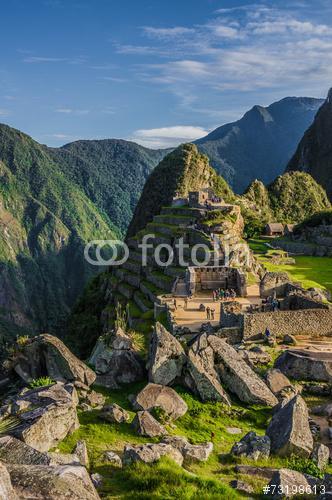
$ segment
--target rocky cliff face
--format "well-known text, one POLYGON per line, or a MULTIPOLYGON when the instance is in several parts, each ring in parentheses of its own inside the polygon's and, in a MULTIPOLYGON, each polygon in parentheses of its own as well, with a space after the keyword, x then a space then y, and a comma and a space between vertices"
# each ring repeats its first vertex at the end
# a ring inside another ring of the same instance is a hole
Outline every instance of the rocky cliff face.
POLYGON ((203 138, 195 142, 202 153, 207 154, 213 167, 222 175, 237 193, 242 193, 251 181, 257 178, 261 179, 265 184, 269 183, 284 170, 285 166, 294 152, 304 132, 312 122, 317 111, 324 101, 320 99, 288 97, 267 107, 255 106, 238 121, 221 126, 203 138))
POLYGON ((294 171, 298 170, 311 174, 316 181, 324 187, 331 201, 332 199, 332 89, 331 89, 326 100, 318 112, 312 125, 308 128, 299 144, 297 149, 293 157, 290 161, 287 167, 287 171, 294 171))

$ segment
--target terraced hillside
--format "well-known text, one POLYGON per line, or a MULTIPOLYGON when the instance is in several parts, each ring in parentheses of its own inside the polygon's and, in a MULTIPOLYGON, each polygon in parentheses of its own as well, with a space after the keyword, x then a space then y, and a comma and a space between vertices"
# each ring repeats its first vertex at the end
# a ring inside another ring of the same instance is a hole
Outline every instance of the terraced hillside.
MULTIPOLYGON (((243 221, 239 207, 227 204, 215 210, 185 206, 164 206, 150 218, 148 210, 144 212, 144 200, 149 198, 148 193, 152 183, 151 178, 147 182, 139 206, 139 213, 146 213, 150 220, 134 235, 128 236, 126 242, 129 248, 129 258, 124 264, 102 275, 91 285, 74 311, 68 339, 73 349, 81 355, 88 355, 100 333, 112 329, 117 313, 117 304, 121 304, 124 308, 128 307, 131 327, 136 330, 145 333, 149 331, 153 322, 154 304, 159 296, 170 294, 177 286, 181 287, 188 265, 192 265, 191 250, 195 244, 206 245, 210 253, 210 263, 215 262, 215 257, 222 266, 226 240, 235 263, 239 265, 242 256, 238 250, 232 251, 242 239, 243 221), (174 257, 171 263, 162 265, 168 261, 169 253, 166 249, 154 254, 158 245, 167 245, 174 251, 174 257), (212 233, 218 233, 221 248, 217 250, 213 247, 212 233), (150 246, 146 251, 146 263, 141 245, 146 236, 150 246), (183 261, 177 247, 181 239, 187 247, 183 252, 183 261), (74 341, 80 338, 80 346, 74 341), (160 265, 156 256, 160 258, 160 265)), ((210 185, 215 189, 218 184, 216 175, 209 166, 206 158, 197 152, 196 145, 184 145, 164 160, 155 170, 151 177, 158 178, 161 185, 168 186, 168 177, 173 172, 165 168, 165 164, 176 158, 175 168, 188 173, 186 188, 179 188, 183 178, 179 175, 179 184, 173 183, 173 196, 188 195, 189 190, 210 185), (188 164, 188 156, 197 160, 188 164), (194 180, 192 184, 187 182, 191 175, 194 180)), ((165 199, 163 192, 161 199, 155 194, 154 203, 158 208, 165 199)), ((203 262, 204 254, 201 249, 196 255, 203 262)), ((171 198, 172 193, 169 187, 167 201, 171 198)), ((225 190, 223 181, 219 180, 224 194, 225 190)))

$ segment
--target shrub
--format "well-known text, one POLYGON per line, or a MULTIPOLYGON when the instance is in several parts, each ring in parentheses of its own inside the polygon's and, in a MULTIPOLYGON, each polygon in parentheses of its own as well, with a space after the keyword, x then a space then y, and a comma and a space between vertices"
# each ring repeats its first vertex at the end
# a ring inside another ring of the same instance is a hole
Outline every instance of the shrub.
POLYGON ((28 343, 29 339, 29 336, 25 335, 23 336, 19 336, 16 341, 16 342, 19 347, 23 347, 24 346, 28 343))
POLYGON ((0 435, 5 435, 19 426, 20 422, 16 417, 6 417, 0 421, 0 435))
POLYGON ((324 476, 324 471, 320 470, 316 463, 312 459, 303 458, 292 455, 287 461, 287 468, 306 474, 322 479, 324 476))
POLYGON ((53 385, 55 382, 52 378, 48 377, 39 377, 41 378, 34 379, 30 382, 29 386, 33 389, 34 388, 43 387, 51 385, 53 385))

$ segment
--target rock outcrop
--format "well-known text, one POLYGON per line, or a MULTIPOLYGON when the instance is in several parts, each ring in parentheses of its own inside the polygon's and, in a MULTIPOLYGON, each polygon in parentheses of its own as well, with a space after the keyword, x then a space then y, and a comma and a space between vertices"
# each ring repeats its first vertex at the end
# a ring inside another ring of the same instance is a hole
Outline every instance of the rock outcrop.
POLYGON ((142 436, 149 437, 165 436, 167 433, 166 429, 147 411, 138 411, 132 423, 133 427, 138 434, 142 436))
POLYGON ((17 495, 12 485, 10 476, 7 469, 4 464, 3 465, 0 461, 0 499, 3 500, 19 500, 17 495))
POLYGON ((149 381, 157 384, 166 385, 170 385, 180 378, 186 358, 183 348, 177 339, 166 330, 163 325, 157 323, 154 328, 151 339, 149 355, 149 381))
POLYGON ((157 444, 131 445, 125 446, 122 460, 124 465, 129 465, 136 462, 152 463, 158 461, 162 456, 166 456, 174 460, 180 467, 183 463, 183 458, 181 453, 175 448, 168 444, 164 443, 159 443, 157 444))
POLYGON ((97 375, 97 382, 102 385, 108 388, 117 389, 122 385, 137 382, 144 379, 145 371, 143 361, 139 354, 133 347, 132 341, 120 327, 117 330, 112 332, 105 337, 98 340, 90 358, 89 362, 95 368, 97 375))
POLYGON ((278 369, 273 368, 267 371, 265 376, 267 385, 274 394, 278 397, 283 391, 288 390, 292 390, 294 389, 291 383, 287 377, 278 369))
POLYGON ((99 496, 93 485, 89 475, 84 467, 67 465, 59 466, 29 465, 11 464, 7 464, 6 467, 9 473, 14 490, 20 499, 33 499, 62 500, 65 498, 72 500, 98 500, 99 496))
POLYGON ((231 404, 230 398, 222 386, 218 375, 214 368, 213 353, 211 349, 207 349, 207 345, 204 341, 201 348, 202 343, 199 339, 189 351, 188 355, 187 372, 185 379, 186 384, 194 393, 198 394, 202 401, 220 401, 230 406, 231 404))
POLYGON ((272 478, 269 484, 269 491, 270 495, 274 498, 288 498, 296 495, 301 491, 310 493, 311 491, 315 496, 315 486, 317 486, 318 480, 311 476, 292 470, 284 468, 282 468, 273 474, 272 478))
POLYGON ((222 383, 232 392, 236 394, 241 401, 251 404, 261 404, 271 406, 277 405, 277 399, 264 382, 247 364, 236 351, 234 348, 218 337, 210 335, 207 340, 214 353, 214 365, 222 383))
POLYGON ((68 435, 79 427, 76 408, 78 402, 76 392, 71 384, 65 385, 59 382, 51 386, 28 390, 24 390, 19 394, 10 400, 7 404, 0 408, 1 415, 15 415, 19 421, 19 426, 10 432, 25 442, 25 443, 42 452, 47 451, 68 435))
POLYGON ((185 414, 188 409, 187 405, 181 397, 170 387, 149 383, 135 398, 133 402, 134 409, 139 410, 152 410, 159 407, 170 419, 175 420, 185 414))
POLYGON ((267 436, 259 436, 254 432, 252 431, 247 434, 238 442, 234 444, 231 450, 231 454, 237 456, 244 457, 255 460, 268 458, 270 454, 271 444, 270 438, 267 436))
POLYGON ((32 379, 36 379, 43 376, 48 376, 55 381, 68 382, 79 382, 89 386, 95 381, 96 375, 92 370, 75 356, 71 352, 59 338, 46 334, 42 334, 28 340, 25 345, 20 347, 20 354, 17 358, 14 368, 18 375, 28 384, 32 379))
POLYGON ((111 404, 103 407, 100 416, 102 419, 112 423, 123 423, 128 421, 130 417, 128 412, 121 407, 115 403, 111 404))
POLYGON ((211 442, 202 443, 202 444, 193 445, 188 442, 186 438, 178 436, 168 436, 163 438, 162 442, 167 444, 178 450, 182 454, 184 462, 184 465, 206 461, 209 457, 213 450, 213 443, 211 442))
POLYGON ((332 382, 332 360, 329 353, 301 351, 295 351, 287 350, 279 356, 275 363, 275 368, 277 368, 288 377, 298 380, 311 381, 332 382))
POLYGON ((301 396, 297 395, 291 399, 274 414, 266 432, 271 441, 271 453, 283 456, 290 456, 294 454, 302 457, 309 458, 313 449, 313 439, 309 425, 309 416, 307 407, 305 402, 301 396))

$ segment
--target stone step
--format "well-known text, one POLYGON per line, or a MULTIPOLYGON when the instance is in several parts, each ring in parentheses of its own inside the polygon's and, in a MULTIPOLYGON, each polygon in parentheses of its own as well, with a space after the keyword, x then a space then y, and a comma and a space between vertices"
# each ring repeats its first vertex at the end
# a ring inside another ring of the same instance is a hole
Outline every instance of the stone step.
POLYGON ((118 285, 118 290, 120 294, 124 296, 128 299, 130 299, 133 297, 134 293, 136 290, 136 288, 127 283, 123 282, 118 285))
POLYGON ((133 298, 135 302, 142 312, 144 313, 148 311, 153 308, 153 302, 148 298, 146 296, 141 290, 136 290, 138 291, 134 292, 133 298))
POLYGON ((177 215, 193 217, 200 218, 204 216, 206 214, 207 210, 203 209, 186 207, 162 207, 161 214, 162 215, 177 215))
POLYGON ((125 282, 134 287, 139 288, 140 283, 141 279, 142 279, 140 275, 132 272, 125 272, 123 278, 125 282))
POLYGON ((174 279, 162 273, 157 271, 152 271, 154 272, 147 273, 147 280, 153 284, 158 288, 165 291, 165 292, 170 293, 172 290, 174 279))
POLYGON ((130 259, 129 259, 123 264, 122 268, 130 271, 137 274, 140 274, 141 268, 140 262, 135 261, 130 259))
POLYGON ((154 216, 153 221, 156 223, 175 225, 180 226, 178 225, 185 226, 190 225, 190 224, 195 218, 191 216, 181 215, 163 214, 165 215, 160 215, 154 216))

